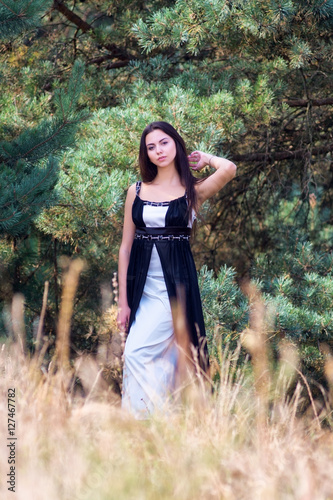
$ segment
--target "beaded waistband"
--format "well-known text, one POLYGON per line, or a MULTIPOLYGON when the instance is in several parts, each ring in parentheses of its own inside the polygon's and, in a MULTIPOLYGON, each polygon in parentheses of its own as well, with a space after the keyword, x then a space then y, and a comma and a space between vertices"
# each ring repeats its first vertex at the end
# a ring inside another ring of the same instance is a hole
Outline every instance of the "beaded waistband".
POLYGON ((168 227, 164 228, 154 228, 142 227, 140 228, 136 228, 135 235, 135 239, 156 240, 161 241, 166 240, 170 241, 177 240, 189 240, 191 233, 191 228, 168 227))

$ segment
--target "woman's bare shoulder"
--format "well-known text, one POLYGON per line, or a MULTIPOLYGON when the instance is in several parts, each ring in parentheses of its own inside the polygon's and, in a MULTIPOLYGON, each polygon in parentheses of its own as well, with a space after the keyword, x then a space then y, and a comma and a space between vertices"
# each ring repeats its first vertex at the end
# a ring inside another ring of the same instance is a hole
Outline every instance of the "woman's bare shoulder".
POLYGON ((136 184, 132 184, 128 189, 127 191, 126 200, 126 204, 131 203, 133 202, 136 196, 136 184))
POLYGON ((131 185, 130 186, 128 189, 128 193, 131 193, 136 191, 136 189, 137 183, 135 183, 131 185))
POLYGON ((130 196, 132 196, 136 194, 137 184, 138 183, 135 183, 131 185, 128 189, 127 194, 130 196))

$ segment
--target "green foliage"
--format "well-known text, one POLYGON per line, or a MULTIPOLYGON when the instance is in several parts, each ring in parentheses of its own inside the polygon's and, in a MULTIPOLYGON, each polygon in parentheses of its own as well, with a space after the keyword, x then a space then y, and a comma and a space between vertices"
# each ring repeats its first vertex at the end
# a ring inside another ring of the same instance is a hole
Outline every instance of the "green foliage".
POLYGON ((291 232, 282 239, 280 234, 276 234, 274 250, 258 257, 252 271, 253 276, 257 278, 264 296, 266 305, 270 313, 270 328, 272 337, 278 340, 286 337, 299 348, 304 372, 324 384, 323 376, 324 358, 321 346, 326 345, 333 349, 333 253, 315 251, 311 243, 291 232))
POLYGON ((77 102, 82 86, 83 66, 79 63, 75 63, 67 92, 60 91, 55 94, 55 112, 52 119, 44 119, 35 127, 24 130, 10 142, 6 141, 0 141, 0 234, 16 236, 26 232, 32 221, 41 211, 45 207, 55 202, 53 191, 58 175, 58 163, 56 157, 73 143, 78 124, 83 120, 83 114, 76 111, 77 102))
MULTIPOLYGON (((320 346, 325 345, 333 349, 333 254, 316 252, 310 243, 291 235, 287 240, 278 239, 273 251, 259 256, 251 272, 252 278, 261 292, 265 307, 264 324, 274 356, 278 356, 278 346, 280 339, 287 339, 298 348, 303 370, 311 379, 325 383, 323 370, 325 357, 320 346)), ((236 281, 236 273, 232 268, 222 267, 216 277, 204 265, 199 274, 199 281, 209 344, 210 354, 219 358, 219 353, 227 346, 235 348, 242 332, 249 326, 250 309, 248 300, 236 281)))
POLYGON ((228 2, 219 0, 212 1, 192 0, 176 1, 174 7, 166 8, 160 10, 154 13, 144 22, 142 19, 133 26, 133 32, 137 37, 145 52, 149 53, 157 48, 165 49, 171 47, 179 48, 185 45, 188 52, 196 55, 208 40, 216 38, 219 34, 220 27, 228 22, 231 12, 228 2))
MULTIPOLYGON (((0 280, 0 297, 3 307, 3 316, 0 320, 0 332, 10 331, 10 321, 7 303, 15 292, 24 293, 28 310, 27 319, 28 340, 32 343, 39 311, 35 306, 41 302, 41 284, 52 278, 54 272, 47 262, 50 252, 52 241, 46 241, 38 234, 33 226, 33 221, 43 210, 56 202, 57 198, 54 188, 58 179, 60 155, 73 144, 78 125, 86 115, 78 110, 78 99, 82 90, 83 64, 75 61, 67 89, 59 89, 55 94, 52 117, 44 119, 45 113, 35 112, 36 104, 47 103, 47 99, 34 97, 25 108, 25 114, 17 111, 17 102, 11 100, 7 94, 1 94, 2 111, 0 122, 0 280)), ((12 2, 5 4, 1 2, 1 38, 17 35, 37 24, 41 11, 42 2, 12 2)), ((55 309, 58 309, 58 286, 55 282, 55 298, 52 290, 50 295, 55 301, 55 309)), ((5 63, 1 68, 1 77, 8 76, 8 67, 5 63)), ((44 9, 49 5, 44 3, 44 9)))
POLYGON ((239 341, 239 334, 245 329, 248 324, 248 302, 246 298, 235 281, 236 273, 234 269, 223 266, 219 271, 215 279, 212 270, 208 270, 206 266, 202 266, 198 276, 206 327, 210 353, 217 357, 220 350, 228 346, 234 349, 239 341))
POLYGON ((273 255, 268 253, 258 258, 252 274, 260 281, 262 290, 269 299, 269 303, 276 311, 275 329, 278 333, 288 336, 291 340, 304 341, 316 344, 320 342, 333 341, 333 314, 332 310, 333 296, 333 254, 314 251, 312 243, 296 239, 291 235, 288 241, 281 240, 280 245, 277 241, 273 255))
POLYGON ((47 10, 52 3, 51 1, 39 0, 5 0, 0 3, 0 40, 7 40, 21 34, 26 31, 35 27, 40 24, 41 15, 47 10))
MULTIPOLYGON (((140 19, 133 27, 133 31, 138 39, 144 51, 149 53, 156 49, 180 48, 184 46, 189 53, 196 55, 208 44, 219 42, 228 47, 232 47, 239 51, 246 44, 249 51, 258 51, 258 47, 251 43, 255 38, 259 43, 259 47, 263 48, 262 41, 279 38, 279 43, 275 48, 279 47, 282 54, 283 46, 287 47, 293 38, 293 31, 301 37, 317 24, 319 28, 329 30, 333 22, 333 2, 293 2, 289 0, 278 2, 274 0, 252 1, 204 0, 177 0, 174 6, 158 10, 150 15, 146 20, 140 19)), ((297 52, 303 52, 303 57, 308 55, 308 50, 304 41, 300 40, 297 52)))
POLYGON ((10 171, 2 167, 0 195, 0 206, 1 210, 0 229, 2 234, 9 235, 17 235, 26 231, 30 224, 32 219, 39 213, 44 206, 55 201, 50 196, 54 187, 58 170, 58 164, 54 158, 50 157, 46 164, 33 169, 33 172, 25 173, 24 167, 22 173, 20 172, 22 165, 18 164, 19 169, 10 171))

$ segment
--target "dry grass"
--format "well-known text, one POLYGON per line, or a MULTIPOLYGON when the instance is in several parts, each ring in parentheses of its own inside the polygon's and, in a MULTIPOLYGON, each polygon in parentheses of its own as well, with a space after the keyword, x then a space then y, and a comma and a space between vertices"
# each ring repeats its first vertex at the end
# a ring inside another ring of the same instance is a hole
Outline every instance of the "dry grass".
POLYGON ((259 331, 256 338, 254 327, 258 317, 254 312, 253 323, 244 336, 244 341, 253 352, 254 369, 237 366, 238 352, 221 354, 219 388, 213 394, 201 385, 187 388, 183 402, 163 414, 157 414, 147 421, 137 421, 120 410, 118 397, 102 379, 102 366, 90 358, 81 358, 74 367, 65 369, 59 362, 59 354, 67 353, 59 347, 57 362, 47 371, 41 369, 42 349, 38 357, 30 358, 25 354, 21 328, 14 344, 2 346, 0 353, 1 379, 0 420, 0 493, 2 499, 39 500, 118 500, 122 499, 231 500, 252 499, 333 500, 333 435, 321 425, 321 417, 314 411, 302 419, 296 416, 300 398, 300 383, 290 400, 286 395, 297 366, 297 357, 291 346, 285 345, 281 352, 281 362, 277 371, 272 375, 263 349, 264 331, 259 331), (7 425, 7 389, 14 386, 17 394, 17 476, 15 493, 7 491, 6 477, 8 472, 7 425), (85 396, 75 391, 73 375, 80 378, 85 389, 85 396))

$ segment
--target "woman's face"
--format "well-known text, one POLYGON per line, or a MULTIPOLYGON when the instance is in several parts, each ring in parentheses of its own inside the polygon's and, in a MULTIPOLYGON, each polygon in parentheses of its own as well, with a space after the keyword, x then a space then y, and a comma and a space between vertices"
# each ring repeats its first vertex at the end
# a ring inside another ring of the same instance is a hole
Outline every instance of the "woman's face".
POLYGON ((160 129, 156 129, 149 133, 147 135, 145 139, 148 157, 149 157, 150 161, 158 167, 162 167, 164 168, 170 165, 175 166, 176 149, 176 145, 174 140, 168 135, 160 129))

